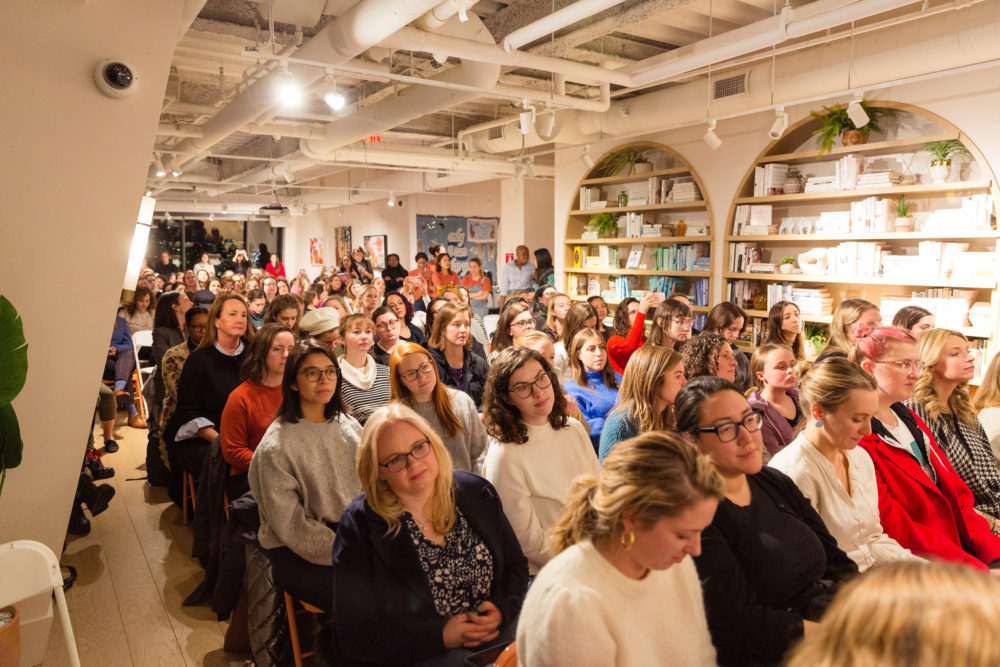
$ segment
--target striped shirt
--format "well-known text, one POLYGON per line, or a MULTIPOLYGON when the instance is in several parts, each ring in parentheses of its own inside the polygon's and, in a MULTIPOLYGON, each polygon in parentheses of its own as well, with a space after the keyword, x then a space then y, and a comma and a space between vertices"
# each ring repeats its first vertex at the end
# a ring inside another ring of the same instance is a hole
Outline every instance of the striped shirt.
POLYGON ((376 364, 376 378, 371 388, 367 390, 360 389, 344 378, 342 386, 342 397, 352 416, 364 425, 371 413, 378 408, 389 403, 391 398, 390 378, 388 367, 380 364, 376 364))

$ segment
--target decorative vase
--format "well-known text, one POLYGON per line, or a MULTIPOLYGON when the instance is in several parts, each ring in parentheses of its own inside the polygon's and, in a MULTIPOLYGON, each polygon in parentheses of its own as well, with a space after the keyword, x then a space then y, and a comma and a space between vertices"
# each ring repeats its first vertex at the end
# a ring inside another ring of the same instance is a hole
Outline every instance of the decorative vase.
POLYGON ((845 146, 858 145, 867 143, 869 134, 867 130, 856 130, 844 130, 841 135, 842 139, 842 145, 845 146))
POLYGON ((896 217, 894 227, 896 232, 908 232, 912 231, 913 217, 896 217))
POLYGON ((0 612, 9 612, 13 613, 13 617, 10 622, 0 628, 0 656, 2 656, 2 664, 8 665, 15 665, 19 664, 21 651, 20 628, 20 619, 16 608, 11 606, 0 609, 0 612))
POLYGON ((788 177, 784 182, 782 189, 785 194, 798 194, 803 192, 804 186, 802 177, 788 177))
POLYGON ((786 274, 791 273, 793 269, 793 265, 788 263, 784 264, 780 264, 778 268, 781 273, 786 274))
POLYGON ((634 165, 634 173, 639 174, 649 172, 653 170, 654 165, 650 162, 636 162, 634 165))
POLYGON ((943 183, 947 181, 950 175, 951 160, 932 160, 930 164, 930 171, 933 183, 943 183))

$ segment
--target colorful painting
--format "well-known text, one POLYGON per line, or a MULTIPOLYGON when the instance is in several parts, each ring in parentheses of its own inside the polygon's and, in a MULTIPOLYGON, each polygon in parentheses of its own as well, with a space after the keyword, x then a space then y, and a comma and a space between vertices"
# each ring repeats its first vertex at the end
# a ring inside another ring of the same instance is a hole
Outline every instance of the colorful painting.
POLYGON ((497 285, 497 263, 495 239, 490 241, 472 240, 469 233, 473 226, 473 219, 479 231, 484 231, 484 223, 490 223, 495 231, 499 222, 498 218, 481 218, 471 219, 455 216, 433 216, 417 214, 417 249, 426 252, 434 243, 439 244, 452 257, 452 269, 462 277, 468 272, 468 260, 474 257, 480 258, 483 270, 491 279, 492 283, 497 285))
POLYGON ((341 258, 346 255, 350 256, 352 249, 352 238, 350 226, 334 228, 335 236, 335 261, 339 267, 341 258))
POLYGON ((326 256, 325 245, 325 237, 309 237, 309 249, 310 265, 324 265, 326 256))
POLYGON ((364 249, 373 269, 382 269, 386 268, 386 254, 387 235, 373 235, 371 236, 364 236, 364 249))

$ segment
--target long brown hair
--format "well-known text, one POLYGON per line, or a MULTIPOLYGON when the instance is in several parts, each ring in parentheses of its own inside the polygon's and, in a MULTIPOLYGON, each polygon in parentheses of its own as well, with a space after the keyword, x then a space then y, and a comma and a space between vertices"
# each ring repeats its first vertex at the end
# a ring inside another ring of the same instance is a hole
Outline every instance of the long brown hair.
POLYGON ((721 501, 725 496, 725 484, 708 455, 700 454, 678 434, 666 431, 646 433, 619 443, 604 460, 600 476, 585 476, 577 479, 560 517, 553 530, 551 550, 554 555, 577 543, 587 539, 605 546, 615 544, 624 532, 623 517, 628 511, 642 529, 648 528, 663 518, 675 517, 699 501, 709 498, 721 501))
POLYGON ((586 343, 593 339, 597 340, 599 345, 605 350, 605 363, 601 375, 602 382, 608 389, 618 389, 618 383, 613 369, 607 356, 607 345, 603 337, 595 330, 591 328, 585 328, 578 331, 574 336, 567 350, 569 362, 572 366, 574 381, 582 388, 593 392, 595 390, 590 385, 583 362, 579 359, 579 355, 586 343))
POLYGON ((292 334, 294 344, 294 333, 285 326, 274 323, 263 324, 256 333, 241 367, 239 376, 244 380, 248 380, 261 385, 268 376, 267 359, 272 343, 278 334, 285 332, 292 334))
POLYGON ((440 379, 435 361, 426 349, 420 345, 400 340, 394 348, 389 359, 389 364, 391 395, 392 400, 400 402, 412 408, 415 404, 413 395, 403 381, 398 368, 402 361, 412 355, 418 354, 424 356, 432 368, 435 378, 435 385, 432 395, 432 401, 439 420, 446 435, 450 438, 465 431, 464 427, 458 419, 452 407, 448 388, 440 379))
POLYGON ((514 345, 514 341, 509 332, 511 323, 520 315, 526 312, 531 313, 530 305, 523 301, 519 301, 504 306, 499 316, 495 333, 492 340, 491 351, 498 352, 514 345))
POLYGON ((783 323, 784 309, 788 306, 794 307, 801 317, 801 312, 798 305, 791 301, 783 300, 777 302, 769 309, 767 321, 767 328, 764 342, 785 345, 791 348, 796 362, 805 360, 804 336, 801 329, 794 337, 791 342, 786 338, 782 329, 783 323))
POLYGON ((554 373, 547 360, 534 349, 522 347, 511 347, 501 351, 490 367, 483 398, 483 421, 486 432, 500 442, 522 444, 527 441, 527 428, 521 419, 519 410, 509 401, 508 388, 512 375, 529 361, 535 360, 550 378, 554 396, 553 408, 548 418, 549 425, 558 430, 567 427, 567 404, 564 392, 560 385, 553 379, 554 373))
MULTIPOLYGON (((647 343, 651 345, 665 346, 669 335, 667 331, 674 317, 681 317, 688 318, 692 317, 692 310, 687 304, 676 299, 670 298, 658 305, 654 313, 651 331, 647 343)), ((678 342, 673 340, 671 347, 678 342)))
POLYGON ((639 303, 639 300, 632 297, 625 297, 618 305, 615 311, 612 327, 611 335, 617 335, 623 337, 627 337, 631 327, 628 315, 628 306, 634 303, 639 303))
POLYGON ((446 342, 445 329, 459 314, 465 313, 468 318, 470 326, 470 331, 463 348, 470 349, 473 345, 473 337, 471 333, 471 325, 474 313, 470 307, 460 302, 450 302, 441 307, 435 316, 432 330, 428 339, 428 347, 444 351, 446 342))
POLYGON ((585 322, 592 317, 597 318, 596 309, 588 303, 584 302, 574 303, 569 309, 565 317, 563 330, 560 339, 564 344, 565 349, 568 350, 576 333, 587 327, 585 322))
POLYGON ((673 406, 667 406, 665 410, 656 412, 654 400, 658 395, 668 372, 674 369, 682 360, 682 355, 677 351, 657 346, 643 346, 634 352, 626 366, 619 392, 618 401, 614 411, 623 413, 632 423, 638 433, 673 428, 674 424, 673 406))

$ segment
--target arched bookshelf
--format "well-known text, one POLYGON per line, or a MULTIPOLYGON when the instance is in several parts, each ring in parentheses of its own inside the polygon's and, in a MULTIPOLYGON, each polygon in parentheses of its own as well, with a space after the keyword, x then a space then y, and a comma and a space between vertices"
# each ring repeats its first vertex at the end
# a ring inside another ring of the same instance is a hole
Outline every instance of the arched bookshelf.
POLYGON ((690 295, 697 315, 703 316, 709 308, 714 261, 711 256, 712 220, 710 203, 705 199, 703 182, 694 169, 674 150, 661 144, 650 142, 636 142, 617 147, 602 155, 579 183, 571 208, 567 215, 564 254, 565 290, 575 301, 601 295, 611 309, 633 291, 674 289, 690 295), (645 172, 605 174, 600 166, 605 157, 624 148, 638 149, 651 164, 645 172), (592 238, 587 232, 589 220, 602 212, 618 216, 619 230, 617 237, 592 238), (618 206, 618 196, 622 190, 630 193, 626 207, 618 206))
POLYGON ((723 297, 743 307, 748 314, 747 331, 750 340, 739 344, 746 351, 752 351, 762 335, 769 304, 790 294, 801 307, 806 325, 829 325, 831 311, 842 299, 858 296, 880 305, 885 324, 903 303, 921 304, 936 313, 938 325, 964 332, 977 350, 977 378, 994 353, 1000 308, 996 292, 1000 239, 996 226, 995 204, 998 192, 995 176, 978 148, 952 123, 919 107, 890 101, 870 101, 868 106, 889 109, 895 114, 885 122, 883 135, 872 135, 864 145, 838 146, 820 156, 813 134, 821 121, 806 117, 765 148, 748 170, 728 215, 723 297), (946 182, 932 182, 928 154, 922 151, 926 142, 960 140, 968 151, 967 157, 954 161, 946 182), (779 182, 784 167, 799 169, 809 190, 785 195, 779 182), (912 228, 895 231, 896 203, 902 196, 911 205, 912 228), (826 256, 826 269, 801 267, 797 256, 815 248, 815 257, 826 256), (797 258, 793 274, 781 273, 777 264, 786 256, 797 258))

